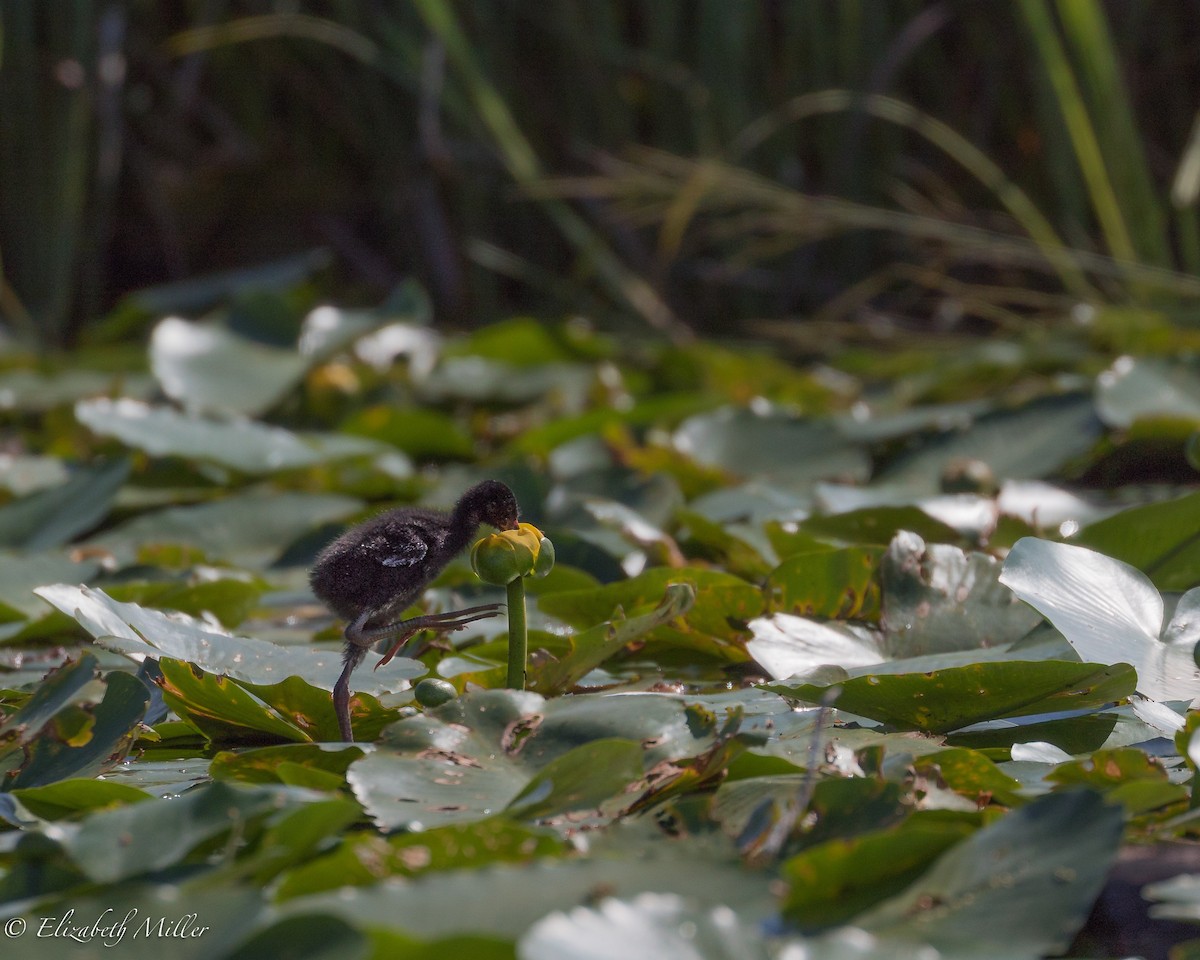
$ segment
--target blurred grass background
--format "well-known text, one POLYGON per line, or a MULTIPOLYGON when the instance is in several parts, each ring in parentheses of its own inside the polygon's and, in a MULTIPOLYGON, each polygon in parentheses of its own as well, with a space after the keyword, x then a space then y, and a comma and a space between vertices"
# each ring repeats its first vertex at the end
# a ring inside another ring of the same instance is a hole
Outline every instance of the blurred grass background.
POLYGON ((775 338, 802 352, 847 339, 952 330, 987 333, 1079 316, 1078 305, 1140 311, 1194 326, 1200 273, 1200 138, 1195 132, 1200 51, 1200 2, 1021 0, 1003 5, 951 0, 475 0, 180 0, 4 0, 0 5, 0 320, 12 340, 45 350, 137 331, 139 309, 199 311, 232 291, 306 283, 307 295, 375 305, 411 275, 430 290, 440 322, 467 327, 520 312, 551 316, 582 312, 614 328, 644 325, 674 337, 748 334, 775 338))

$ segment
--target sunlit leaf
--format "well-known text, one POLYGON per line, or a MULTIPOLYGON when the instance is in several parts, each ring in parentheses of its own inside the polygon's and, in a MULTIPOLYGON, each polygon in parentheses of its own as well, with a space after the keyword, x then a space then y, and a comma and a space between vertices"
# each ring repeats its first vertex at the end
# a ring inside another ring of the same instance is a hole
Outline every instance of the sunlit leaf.
MULTIPOLYGON (((264 640, 221 633, 183 614, 170 615, 134 604, 115 601, 101 590, 61 584, 37 590, 38 594, 68 615, 73 616, 101 645, 124 654, 139 662, 147 657, 164 657, 189 662, 211 674, 226 675, 250 683, 273 684, 294 676, 324 690, 331 690, 341 671, 341 656, 335 651, 280 646, 264 640)), ((375 694, 396 689, 402 681, 423 675, 425 667, 412 659, 397 657, 379 671, 367 672, 355 680, 359 692, 375 694)))
POLYGON ((1144 574, 1127 564, 1088 549, 1026 537, 1016 544, 1006 560, 1001 581, 1045 616, 1064 635, 1083 660, 1098 663, 1132 663, 1137 673, 1137 691, 1154 700, 1191 699, 1200 695, 1200 670, 1192 656, 1196 639, 1189 634, 1174 642, 1170 631, 1160 639, 1163 628, 1163 604, 1160 595, 1144 574))

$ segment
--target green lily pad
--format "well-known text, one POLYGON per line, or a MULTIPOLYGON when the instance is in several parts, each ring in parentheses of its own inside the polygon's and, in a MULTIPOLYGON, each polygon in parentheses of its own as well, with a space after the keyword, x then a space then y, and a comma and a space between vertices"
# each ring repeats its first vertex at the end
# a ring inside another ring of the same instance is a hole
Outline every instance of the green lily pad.
POLYGON ((634 769, 630 748, 612 741, 639 743, 642 767, 701 754, 715 743, 717 718, 709 726, 694 729, 683 701, 660 695, 609 696, 595 695, 546 700, 530 692, 496 690, 469 693, 425 714, 402 721, 385 731, 382 746, 400 753, 377 751, 352 764, 347 777, 359 800, 382 830, 478 821, 499 812, 521 797, 539 817, 545 804, 588 810, 600 804, 598 796, 616 797, 641 776, 634 769))
POLYGON ((300 804, 269 822, 253 853, 243 863, 243 868, 252 875, 254 883, 264 885, 288 869, 309 862, 326 850, 334 839, 362 819, 362 810, 356 802, 343 796, 335 796, 327 799, 300 804))
POLYGON ((345 773, 352 762, 365 754, 363 747, 302 743, 291 743, 283 745, 238 751, 221 751, 214 756, 209 771, 213 779, 222 779, 246 783, 268 783, 315 787, 316 783, 325 784, 333 782, 334 789, 344 784, 345 773), (297 782, 304 777, 304 770, 312 774, 309 784, 297 782))
POLYGON ((1140 749, 1128 748, 1095 751, 1091 756, 1059 764, 1045 777, 1049 782, 1065 786, 1086 786, 1103 793, 1109 802, 1122 804, 1132 816, 1185 800, 1191 795, 1187 785, 1169 782, 1167 769, 1140 749))
POLYGON ((153 799, 150 793, 129 785, 105 780, 73 778, 42 786, 15 789, 11 793, 34 815, 47 820, 55 820, 153 799))
POLYGON ((802 532, 815 537, 857 544, 872 544, 882 546, 889 544, 897 533, 903 530, 912 532, 927 540, 953 543, 961 538, 960 532, 916 506, 900 505, 878 505, 849 510, 844 512, 816 515, 806 519, 798 526, 802 532))
POLYGON ((948 849, 977 829, 971 818, 958 814, 918 811, 896 826, 845 838, 831 839, 807 848, 782 864, 781 873, 789 886, 782 908, 785 917, 803 930, 821 929, 848 921, 856 915, 903 890, 948 849))
POLYGON ((690 418, 680 425, 673 437, 675 447, 703 465, 720 468, 735 476, 757 476, 788 487, 806 490, 819 480, 835 478, 865 480, 870 472, 870 462, 864 449, 844 436, 835 425, 827 421, 806 420, 775 411, 761 415, 747 410, 726 407, 690 418))
POLYGON ((1123 813, 1086 790, 1044 796, 991 824, 955 846, 905 892, 855 920, 856 925, 888 941, 928 944, 943 953, 962 958, 1037 958, 1066 951, 1098 895, 1119 846, 1123 824, 1123 813))
POLYGON ((721 838, 691 837, 684 843, 660 843, 661 835, 651 822, 639 821, 615 825, 609 833, 593 835, 588 857, 547 857, 527 863, 498 863, 485 870, 436 870, 403 883, 394 881, 294 898, 277 905, 280 910, 292 914, 331 911, 356 924, 391 927, 411 936, 434 938, 464 932, 516 938, 551 911, 570 909, 593 898, 597 892, 629 898, 643 892, 672 891, 710 908, 725 904, 747 923, 765 922, 775 911, 770 876, 741 869, 730 844, 721 838))
POLYGON ((957 747, 923 755, 913 763, 914 774, 938 785, 943 784, 981 808, 993 800, 1009 806, 1018 806, 1025 800, 1020 795, 1020 783, 1002 772, 995 763, 976 750, 957 747))
POLYGON ((84 706, 72 716, 72 710, 62 711, 42 729, 33 743, 26 746, 24 762, 15 776, 5 781, 4 789, 41 786, 70 778, 95 775, 121 761, 133 743, 133 729, 144 715, 151 695, 142 681, 130 674, 114 671, 106 675, 103 698, 93 706, 84 706))
POLYGON ((772 607, 787 613, 832 619, 874 620, 878 618, 880 610, 880 590, 876 573, 883 550, 877 548, 849 547, 820 550, 793 555, 770 572, 765 589, 772 607))
POLYGON ((595 809, 642 778, 643 766, 643 751, 640 744, 625 739, 607 738, 581 745, 554 759, 540 769, 534 776, 508 804, 507 812, 516 818, 542 819, 573 811, 595 809))
POLYGON ((86 580, 99 571, 99 562, 92 560, 75 561, 63 554, 10 552, 0 552, 0 620, 36 619, 46 613, 45 605, 33 592, 36 587, 65 581, 86 580))
POLYGON ((1073 459, 1087 453, 1100 437, 1101 426, 1090 397, 1082 394, 1069 394, 1061 396, 1040 398, 1013 410, 998 411, 979 417, 968 429, 941 435, 886 467, 877 478, 878 482, 934 493, 935 482, 949 462, 964 458, 979 460, 988 465, 998 479, 1040 479, 1052 475, 1073 459))
POLYGON ((388 449, 381 444, 340 434, 297 434, 282 428, 246 420, 218 420, 181 412, 169 407, 149 405, 137 400, 97 398, 78 402, 75 409, 76 419, 97 434, 116 438, 126 445, 158 457, 175 456, 216 463, 247 474, 256 475, 311 466, 346 458, 377 455, 388 449))
POLYGON ((1132 694, 1136 675, 1126 663, 1112 666, 1045 660, 984 662, 920 673, 894 674, 869 673, 817 683, 792 682, 767 684, 767 689, 810 702, 819 703, 831 687, 838 690, 834 703, 839 709, 906 729, 945 733, 985 720, 1099 706, 1132 694))
POLYGON ((689 583, 667 585, 661 602, 652 612, 638 616, 608 621, 565 639, 553 657, 535 661, 530 666, 527 679, 527 688, 547 695, 568 689, 603 662, 656 627, 685 614, 694 602, 695 592, 689 583))
POLYGON ((760 614, 764 603, 761 592, 751 584, 730 574, 698 568, 652 568, 633 578, 584 591, 564 591, 539 597, 538 605, 544 612, 580 627, 587 627, 612 618, 616 610, 632 611, 640 607, 659 604, 670 584, 687 583, 695 589, 696 600, 685 616, 687 626, 704 635, 731 640, 742 632, 741 624, 760 614))
POLYGON ((163 674, 160 684, 166 704, 210 739, 216 742, 309 742, 312 738, 308 733, 282 717, 277 712, 229 678, 204 672, 197 673, 189 663, 164 658, 159 664, 163 674))
POLYGON ((205 842, 234 830, 244 830, 252 822, 278 812, 295 803, 277 789, 235 787, 219 781, 172 799, 158 799, 92 814, 63 842, 68 855, 90 879, 96 882, 115 882, 182 863, 190 852, 205 842))
POLYGON ((18 710, 8 713, 0 722, 0 749, 23 745, 33 741, 41 730, 57 713, 85 698, 84 688, 96 679, 98 664, 94 656, 85 653, 76 661, 68 661, 57 669, 50 672, 18 710))
POLYGON ((1145 573, 1160 590, 1187 590, 1200 583, 1200 491, 1163 502, 1130 508, 1086 527, 1074 538, 1073 542, 1132 565, 1145 573))
POLYGON ((452 417, 436 411, 418 407, 399 409, 389 405, 380 405, 361 410, 342 423, 340 428, 344 433, 389 444, 418 460, 435 459, 472 459, 475 453, 475 441, 452 417))
POLYGON ((73 470, 65 483, 32 493, 0 507, 0 546, 17 547, 32 550, 61 546, 95 527, 108 515, 118 491, 128 478, 131 466, 127 459, 123 458, 73 470))
POLYGON ((281 879, 275 894, 281 900, 352 886, 368 886, 392 876, 416 876, 433 871, 485 868, 498 863, 528 863, 538 858, 566 854, 571 848, 550 830, 533 827, 501 816, 469 823, 452 824, 415 833, 405 833, 382 837, 369 832, 347 835, 335 851, 293 868, 281 879))
POLYGON ((319 914, 293 917, 280 920, 258 930, 239 945, 237 949, 224 955, 224 960, 336 960, 368 960, 372 953, 370 939, 363 931, 334 916, 319 914))
POLYGON ((655 425, 673 425, 688 416, 711 409, 719 402, 711 394, 679 393, 639 400, 629 410, 617 410, 610 408, 595 409, 573 416, 558 417, 544 424, 522 432, 512 443, 511 448, 516 453, 543 456, 573 440, 604 433, 605 429, 616 427, 641 427, 655 425))
POLYGON ((289 543, 323 524, 344 519, 361 510, 361 502, 351 497, 271 491, 249 491, 229 495, 211 503, 152 511, 125 522, 89 541, 88 545, 112 552, 123 562, 132 562, 147 545, 164 544, 192 547, 207 557, 249 566, 266 566, 278 558, 289 543))

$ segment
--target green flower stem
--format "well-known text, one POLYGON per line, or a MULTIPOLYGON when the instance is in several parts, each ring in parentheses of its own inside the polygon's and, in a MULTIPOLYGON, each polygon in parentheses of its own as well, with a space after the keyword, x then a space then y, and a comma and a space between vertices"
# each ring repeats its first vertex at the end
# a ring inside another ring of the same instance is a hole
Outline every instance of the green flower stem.
POLYGON ((517 577, 507 584, 507 611, 509 638, 507 688, 523 690, 525 686, 528 639, 527 634, 524 577, 517 577))

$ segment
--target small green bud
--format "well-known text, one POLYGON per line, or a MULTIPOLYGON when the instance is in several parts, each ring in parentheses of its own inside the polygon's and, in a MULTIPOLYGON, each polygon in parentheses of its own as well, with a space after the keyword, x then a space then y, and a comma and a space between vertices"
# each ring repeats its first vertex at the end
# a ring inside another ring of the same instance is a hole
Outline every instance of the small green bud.
POLYGON ((506 585, 521 577, 533 575, 542 577, 552 569, 554 561, 553 546, 535 526, 522 522, 516 530, 510 530, 486 536, 475 544, 471 552, 471 564, 477 575, 486 582, 496 585, 506 585))
POLYGON ((459 696, 456 689, 451 683, 443 679, 427 677, 418 682, 414 689, 414 697, 417 702, 424 707, 431 708, 439 706, 459 696))

